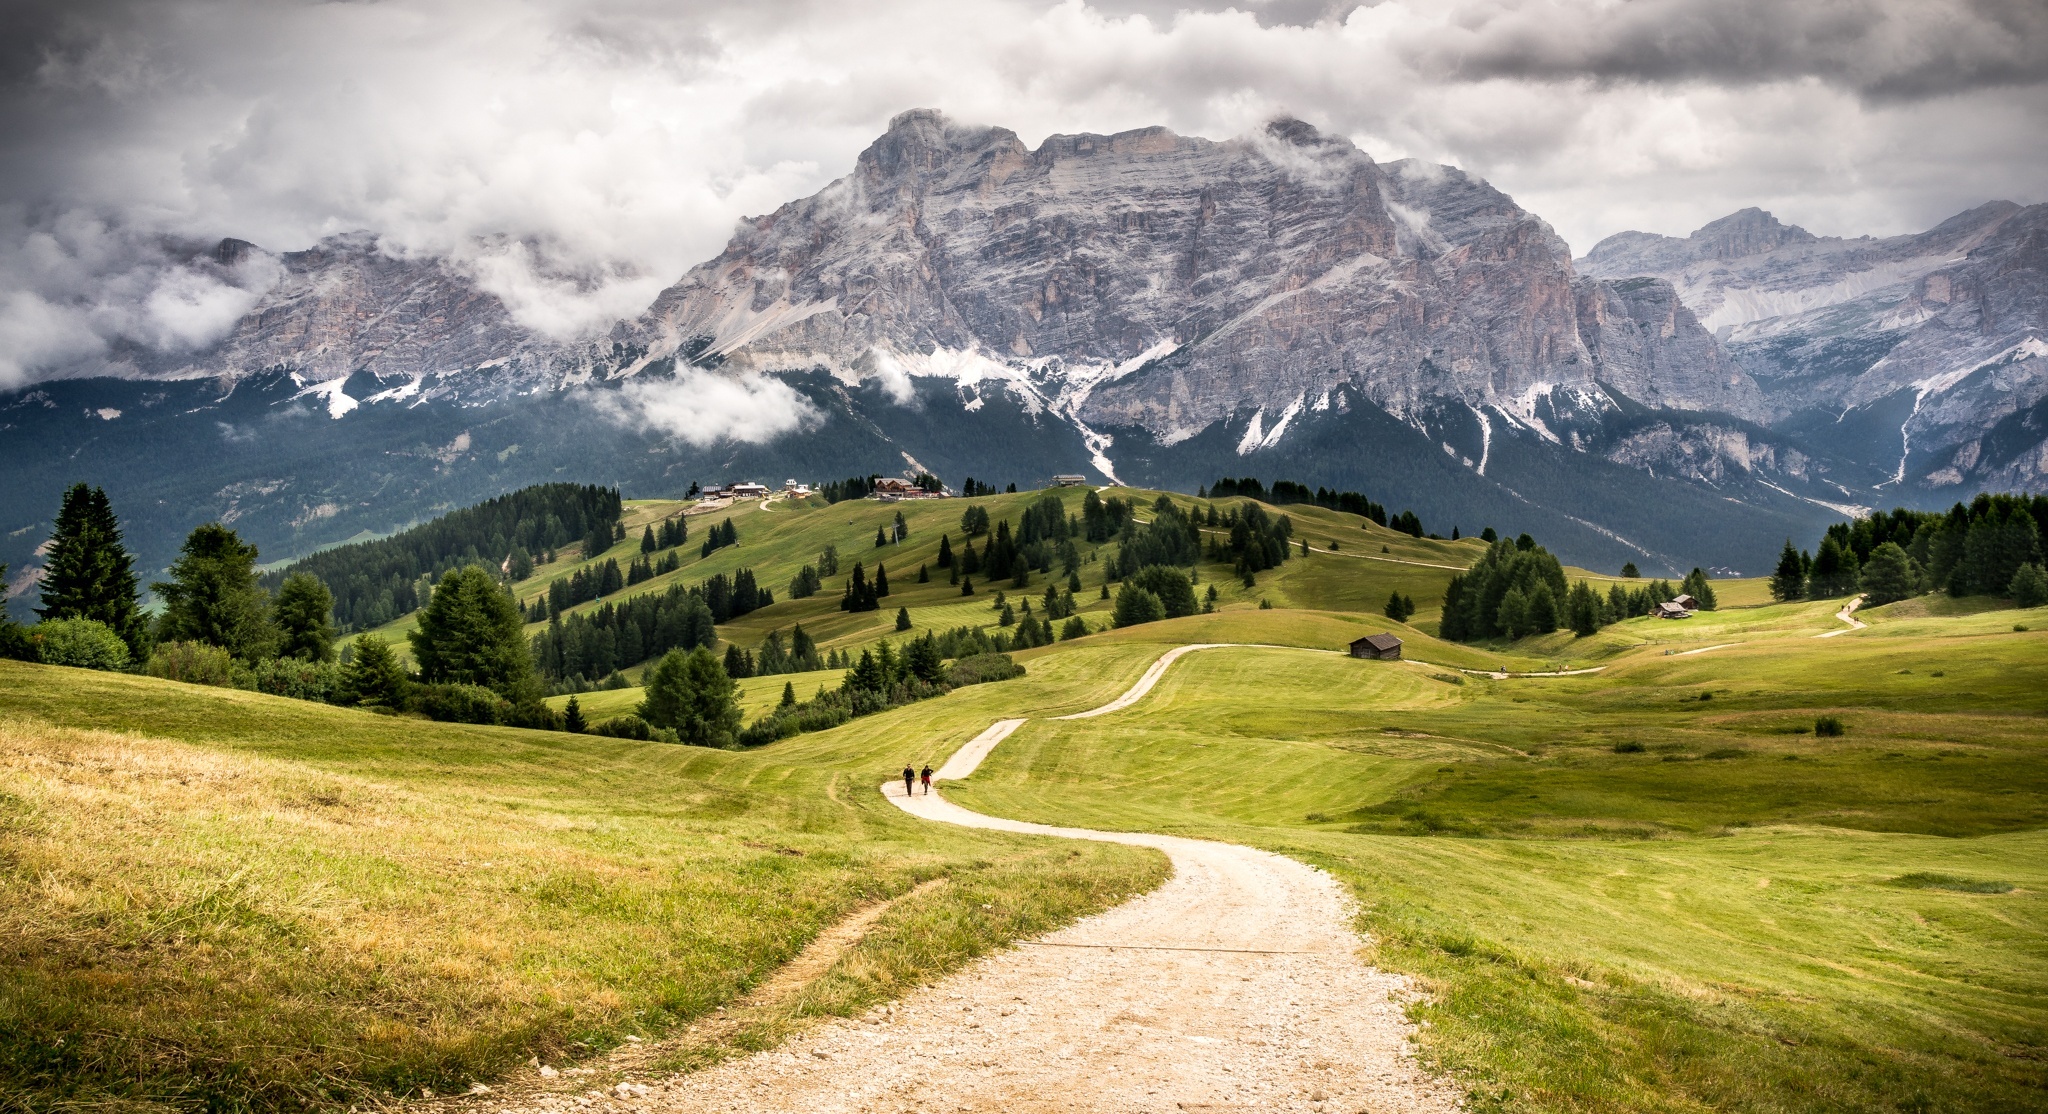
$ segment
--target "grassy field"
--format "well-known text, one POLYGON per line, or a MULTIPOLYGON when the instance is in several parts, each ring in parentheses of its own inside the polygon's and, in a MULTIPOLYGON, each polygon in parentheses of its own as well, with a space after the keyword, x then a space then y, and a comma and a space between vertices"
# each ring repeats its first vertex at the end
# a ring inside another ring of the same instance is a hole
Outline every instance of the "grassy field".
MULTIPOLYGON (((1157 882, 1164 860, 1145 852, 934 829, 899 814, 872 790, 906 760, 923 761, 988 713, 970 699, 924 713, 912 730, 884 715, 750 755, 398 719, 251 694, 0 661, 0 1111, 84 1108, 275 1110, 348 1105, 495 1078, 531 1056, 568 1059, 696 1018, 752 986, 838 917, 936 877, 950 882, 890 911, 877 931, 803 997, 803 1011, 844 1013, 928 979, 1006 940, 1043 931, 1157 882)), ((741 1033, 740 1048, 773 1036, 741 1033)))
MULTIPOLYGON (((126 676, 0 663, 0 1109, 333 1109, 490 1080, 534 1054, 554 1062, 674 1028, 745 992, 841 916, 937 877, 778 1018, 740 1032, 729 1048, 764 1047, 810 1014, 846 1013, 1159 882, 1164 862, 1147 852, 930 827, 890 809, 873 790, 905 763, 937 763, 997 717, 1033 717, 954 798, 991 813, 1074 824, 1180 832, 1267 846, 1328 868, 1357 894, 1377 962, 1423 980, 1424 1052, 1469 1089, 1475 1111, 2039 1110, 2048 1006, 2047 614, 1932 596, 1860 612, 1870 629, 1825 640, 1843 600, 1771 604, 1763 580, 1717 582, 1722 611, 1473 647, 1434 638, 1442 586, 1483 544, 1416 539, 1334 511, 1283 507, 1312 549, 1245 587, 1221 564, 1199 566, 1221 610, 1017 654, 1029 673, 743 753, 415 721, 126 676), (1199 640, 1261 644, 1190 655, 1132 710, 1073 724, 1049 719, 1112 699, 1167 647, 1199 640), (1361 662, 1330 651, 1379 630, 1404 638, 1405 662, 1361 662), (1421 605, 1406 625, 1378 615, 1395 590, 1421 605), (1598 670, 1571 677, 1485 677, 1568 669, 1598 670), (1814 735, 1821 716, 1842 720, 1844 735, 1814 735)), ((800 621, 826 650, 893 638, 896 607, 909 609, 914 631, 996 623, 992 592, 914 581, 946 532, 958 549, 961 501, 826 504, 817 499, 692 514, 692 535, 730 516, 742 540, 627 594, 748 567, 777 592, 828 543, 843 563, 886 561, 894 591, 879 613, 840 613, 844 571, 811 600, 780 602, 719 629, 745 648, 800 621), (873 534, 902 510, 910 540, 877 550, 873 534)), ((686 505, 634 500, 627 541, 590 558, 572 549, 516 587, 524 600, 593 559, 636 557, 640 527, 686 505)), ((804 699, 838 672, 743 680, 748 718, 767 712, 789 682, 804 699)), ((1083 547, 1083 617, 1103 628, 1102 564, 1114 547, 1083 547)), ((591 719, 632 711, 642 693, 633 687, 579 696, 591 719)), ((995 518, 1014 517, 1036 492, 982 498, 995 518)))
MULTIPOLYGON (((1214 650, 1183 660, 1138 707, 1101 720, 1027 723, 952 797, 986 812, 1066 824, 1169 831, 1264 845, 1325 866, 1355 889, 1380 963, 1423 976, 1437 996, 1424 1008, 1427 1054, 1470 1086, 1477 1108, 1531 1110, 2039 1110, 2048 1012, 2048 745, 2040 725, 2048 710, 2048 635, 2012 632, 2014 612, 1982 613, 1950 631, 1915 623, 1829 640, 1795 637, 1796 607, 1714 617, 1755 642, 1683 658, 1641 649, 1594 676, 1443 683, 1418 667, 1280 650, 1214 650), (1841 738, 1794 732, 1828 713, 1848 722, 1841 738)), ((1111 654, 1114 641, 1164 635, 1140 627, 1072 655, 1111 654)), ((1277 643, 1295 617, 1268 611, 1277 643)), ((1210 639, 1196 619, 1173 642, 1210 639)))

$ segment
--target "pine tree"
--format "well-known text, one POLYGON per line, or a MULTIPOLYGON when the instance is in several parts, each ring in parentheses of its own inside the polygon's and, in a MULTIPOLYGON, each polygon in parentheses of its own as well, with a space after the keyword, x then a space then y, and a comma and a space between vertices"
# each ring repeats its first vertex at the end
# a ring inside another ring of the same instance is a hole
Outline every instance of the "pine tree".
POLYGON ((878 564, 874 580, 874 595, 878 598, 887 597, 890 593, 885 566, 878 564))
POLYGON ((403 669, 388 643, 374 635, 365 634, 354 639, 352 656, 343 671, 342 690, 346 699, 353 703, 366 706, 394 708, 403 703, 404 689, 407 682, 403 669))
POLYGON ((217 522, 199 526, 189 535, 170 571, 172 580, 151 585, 166 606, 159 623, 159 638, 164 641, 197 641, 224 648, 237 658, 254 661, 272 655, 276 638, 268 613, 268 602, 257 582, 258 549, 243 542, 236 533, 217 522))
POLYGON ((1684 579, 1681 585, 1681 591, 1693 597, 1697 604, 1699 610, 1712 611, 1717 609, 1717 600, 1712 586, 1706 574, 1701 568, 1695 567, 1684 579))
POLYGON ((1908 598, 1918 593, 1922 576, 1920 569, 1903 548, 1892 542, 1886 542, 1872 549, 1870 557, 1861 570, 1860 587, 1869 597, 1868 602, 1874 607, 1908 598))
POLYGON ((934 562, 939 568, 951 568, 955 562, 948 535, 942 533, 936 558, 934 562))
POLYGON ((278 656, 316 662, 332 661, 335 655, 333 644, 336 632, 331 621, 333 598, 325 584, 312 574, 301 572, 288 576, 280 587, 272 611, 279 636, 278 656))
POLYGON ((485 568, 473 565, 447 572, 435 588, 428 606, 420 612, 418 629, 407 635, 423 681, 430 683, 458 683, 484 686, 515 702, 531 698, 532 668, 529 646, 523 635, 523 619, 510 597, 485 568))
POLYGON ((564 710, 563 725, 565 731, 571 733, 584 733, 587 728, 587 723, 581 709, 577 697, 572 694, 564 710))
POLYGON ((103 623, 123 639, 138 660, 147 647, 148 633, 139 604, 132 557, 125 548, 117 520, 102 489, 80 483, 66 490, 49 544, 41 587, 42 607, 35 610, 42 619, 89 618, 103 623))
POLYGON ((1624 564, 1620 572, 1621 577, 1627 579, 1635 579, 1640 577, 1639 571, 1636 565, 1631 561, 1624 564))
POLYGON ((1799 552, 1788 537, 1784 545, 1776 568, 1770 580, 1770 592, 1773 599, 1782 602, 1803 598, 1806 593, 1804 566, 1799 552))
POLYGON ((880 548, 887 546, 889 542, 884 529, 882 526, 878 526, 875 537, 874 546, 880 548))
POLYGON ((930 579, 927 567, 921 563, 916 580, 917 583, 928 583, 930 579))
POLYGON ((963 596, 970 596, 975 595, 971 578, 963 575, 960 579, 960 594, 963 596))
POLYGON ((895 630, 900 632, 912 629, 912 623, 907 611, 907 607, 900 607, 895 622, 895 630))
POLYGON ((779 707, 788 708, 795 706, 797 699, 794 691, 793 682, 786 682, 780 702, 779 707))

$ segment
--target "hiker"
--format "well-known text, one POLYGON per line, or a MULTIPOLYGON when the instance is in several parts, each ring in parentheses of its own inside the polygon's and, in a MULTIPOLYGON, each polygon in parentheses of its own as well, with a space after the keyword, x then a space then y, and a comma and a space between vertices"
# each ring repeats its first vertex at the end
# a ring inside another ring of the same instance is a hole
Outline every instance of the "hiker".
POLYGON ((924 793, 929 796, 933 774, 933 770, 928 763, 922 768, 921 777, 924 793))
POLYGON ((912 766, 906 765, 903 770, 903 778, 905 785, 905 793, 906 797, 911 796, 916 778, 916 771, 912 766))

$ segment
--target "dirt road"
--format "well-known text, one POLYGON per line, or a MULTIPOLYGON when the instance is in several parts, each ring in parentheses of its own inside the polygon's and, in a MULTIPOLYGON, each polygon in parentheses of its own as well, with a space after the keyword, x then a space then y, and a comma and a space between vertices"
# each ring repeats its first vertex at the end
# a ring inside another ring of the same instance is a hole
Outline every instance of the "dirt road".
MULTIPOLYGON (((1458 1108, 1457 1092, 1414 1066, 1401 1004, 1413 992, 1405 980, 1362 963, 1349 898, 1329 876, 1290 859, 1241 846, 1164 836, 1047 827, 975 814, 934 794, 905 797, 900 781, 883 788, 897 806, 933 822, 1154 847, 1171 857, 1176 874, 1163 888, 1052 935, 978 962, 952 977, 861 1019, 830 1023, 779 1048, 670 1082, 641 1107, 665 1111, 854 1112, 1160 1112, 1193 1111, 1451 1112, 1458 1108)), ((1024 721, 1006 719, 967 743, 938 777, 962 778, 1024 721)), ((1199 647, 1172 650, 1117 702, 1068 719, 1112 713, 1139 700, 1174 659, 1199 647)))

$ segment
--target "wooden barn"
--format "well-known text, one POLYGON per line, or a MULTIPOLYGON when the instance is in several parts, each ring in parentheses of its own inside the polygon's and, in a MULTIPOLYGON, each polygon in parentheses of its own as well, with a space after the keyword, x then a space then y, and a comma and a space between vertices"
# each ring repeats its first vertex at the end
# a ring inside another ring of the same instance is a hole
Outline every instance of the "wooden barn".
POLYGON ((1400 660, 1402 641, 1388 632, 1359 638, 1350 643, 1350 653, 1354 658, 1385 660, 1400 660))

